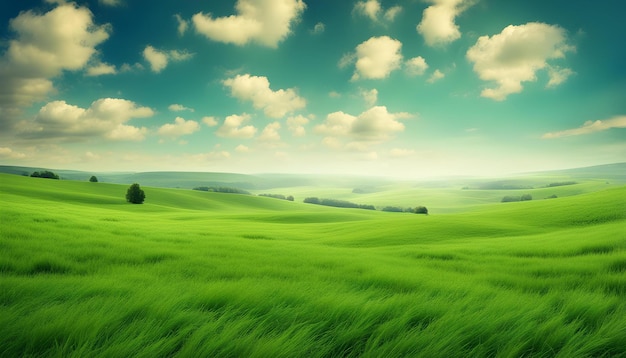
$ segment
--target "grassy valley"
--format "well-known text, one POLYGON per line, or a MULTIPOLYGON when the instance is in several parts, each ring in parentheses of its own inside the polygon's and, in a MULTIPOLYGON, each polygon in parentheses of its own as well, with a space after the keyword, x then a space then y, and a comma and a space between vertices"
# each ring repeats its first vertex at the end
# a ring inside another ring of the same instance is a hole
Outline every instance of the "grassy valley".
MULTIPOLYGON (((391 357, 542 356, 582 357, 597 356, 626 357, 626 192, 622 176, 587 178, 575 177, 576 185, 549 187, 550 183, 573 179, 572 174, 539 174, 514 179, 533 188, 480 190, 480 186, 493 180, 459 179, 440 184, 372 180, 360 183, 299 180, 290 185, 281 177, 263 177, 266 187, 250 187, 253 193, 273 192, 297 197, 294 202, 264 197, 145 186, 146 203, 135 206, 124 201, 127 185, 33 178, 0 173, 0 356, 57 356, 61 357, 160 356, 336 357, 379 356, 391 357), (432 215, 335 208, 301 203, 305 196, 326 197, 376 205, 428 206, 432 215), (503 195, 533 194, 532 201, 499 203, 503 195), (370 190, 355 194, 352 188, 367 185, 370 190)), ((252 177, 232 177, 213 181, 233 184, 252 177)))

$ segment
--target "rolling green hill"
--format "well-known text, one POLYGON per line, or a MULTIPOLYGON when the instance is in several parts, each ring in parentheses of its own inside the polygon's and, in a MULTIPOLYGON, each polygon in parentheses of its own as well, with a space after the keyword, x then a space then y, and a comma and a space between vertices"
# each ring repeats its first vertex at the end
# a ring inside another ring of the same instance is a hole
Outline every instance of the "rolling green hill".
MULTIPOLYGON (((143 184, 147 201, 140 206, 124 202, 127 185, 32 178, 0 173, 0 356, 34 356, 95 357, 126 356, 164 357, 231 356, 264 357, 410 356, 433 357, 503 356, 624 357, 626 302, 626 187, 592 180, 569 186, 532 189, 537 200, 557 189, 559 198, 500 204, 498 197, 507 191, 411 188, 394 185, 369 194, 346 193, 344 198, 392 204, 400 201, 402 190, 414 190, 434 207, 449 208, 449 214, 420 215, 327 207, 254 196, 151 187, 143 184)), ((312 193, 316 187, 284 187, 284 194, 312 193)), ((342 196, 342 187, 321 188, 334 196, 342 196)))

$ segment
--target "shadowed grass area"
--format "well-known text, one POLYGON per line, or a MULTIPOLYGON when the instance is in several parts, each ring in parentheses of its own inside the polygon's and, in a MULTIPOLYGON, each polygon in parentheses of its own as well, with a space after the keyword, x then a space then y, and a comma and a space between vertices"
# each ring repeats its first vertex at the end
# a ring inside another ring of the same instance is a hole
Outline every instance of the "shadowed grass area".
POLYGON ((146 187, 146 204, 132 205, 124 202, 125 185, 48 181, 0 174, 0 356, 61 356, 65 357, 148 356, 350 357, 553 356, 573 357, 623 356, 626 345, 626 218, 625 187, 552 200, 485 205, 454 214, 426 216, 331 208, 259 197, 146 187))

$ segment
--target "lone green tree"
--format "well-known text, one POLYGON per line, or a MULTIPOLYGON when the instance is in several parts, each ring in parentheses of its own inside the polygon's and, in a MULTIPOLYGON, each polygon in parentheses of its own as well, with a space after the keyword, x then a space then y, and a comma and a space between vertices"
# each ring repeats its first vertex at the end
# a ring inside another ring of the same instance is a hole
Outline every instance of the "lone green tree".
POLYGON ((98 182, 98 180, 96 176, 91 176, 89 180, 89 182, 98 182))
POLYGON ((415 208, 414 213, 419 214, 423 214, 428 215, 428 209, 425 207, 423 206, 419 206, 415 208))
POLYGON ((135 183, 128 188, 126 195, 126 200, 131 203, 136 204, 141 204, 144 202, 145 198, 145 194, 143 190, 141 189, 139 184, 135 183))

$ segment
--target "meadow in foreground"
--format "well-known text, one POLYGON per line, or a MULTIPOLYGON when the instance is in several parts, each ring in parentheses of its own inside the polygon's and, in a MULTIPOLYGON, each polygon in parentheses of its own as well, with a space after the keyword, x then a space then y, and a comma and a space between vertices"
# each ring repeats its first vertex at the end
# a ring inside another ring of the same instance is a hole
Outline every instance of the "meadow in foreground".
POLYGON ((0 356, 116 357, 201 356, 263 357, 412 356, 435 357, 499 356, 626 357, 626 187, 549 200, 477 206, 459 213, 427 216, 323 207, 266 198, 185 190, 146 188, 146 204, 136 206, 124 202, 125 185, 45 180, 0 174, 0 356))

